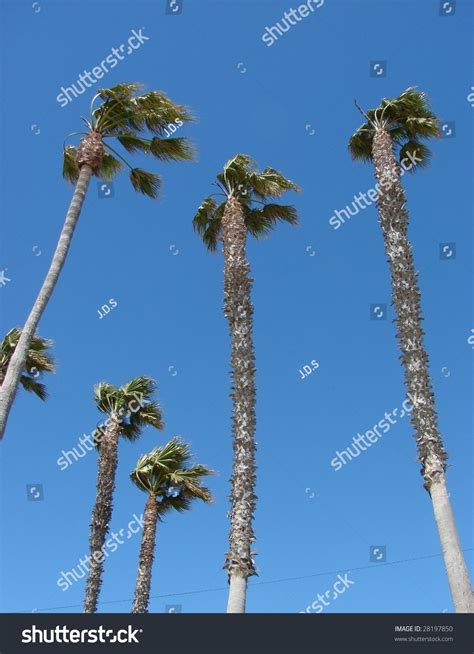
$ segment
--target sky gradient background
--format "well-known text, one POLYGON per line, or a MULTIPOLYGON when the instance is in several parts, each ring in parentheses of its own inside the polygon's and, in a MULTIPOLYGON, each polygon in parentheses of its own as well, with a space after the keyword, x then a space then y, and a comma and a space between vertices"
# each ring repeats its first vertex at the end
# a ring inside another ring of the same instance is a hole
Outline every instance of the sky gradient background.
MULTIPOLYGON (((471 570, 473 541, 472 432, 472 201, 473 104, 467 100, 472 84, 472 2, 459 0, 451 15, 441 15, 438 0, 328 1, 267 48, 261 34, 299 2, 185 0, 180 15, 165 14, 165 1, 2 1, 2 244, 0 267, 11 281, 0 288, 2 334, 25 321, 48 267, 72 192, 61 176, 62 143, 67 134, 81 129, 94 88, 61 109, 55 96, 141 28, 150 39, 101 80, 100 87, 137 80, 192 108, 199 121, 180 130, 198 145, 198 162, 163 165, 151 159, 147 167, 163 175, 163 194, 158 202, 135 194, 125 174, 115 180, 113 197, 99 198, 97 179, 92 181, 65 268, 39 328, 42 336, 54 339, 58 371, 45 379, 51 396, 47 404, 20 391, 1 448, 1 611, 10 612, 39 610, 81 612, 85 579, 63 592, 56 579, 87 553, 91 508, 95 497, 96 456, 93 452, 62 472, 56 460, 102 419, 93 402, 93 385, 104 379, 119 385, 142 373, 156 378, 167 427, 163 434, 148 428, 137 444, 121 442, 112 527, 116 532, 143 510, 145 498, 127 479, 139 456, 177 434, 191 442, 197 459, 220 472, 210 483, 216 499, 212 506, 196 505, 188 514, 170 515, 158 530, 150 612, 162 612, 172 604, 184 612, 223 612, 226 604, 226 574, 221 568, 227 547, 230 460, 229 337, 222 311, 222 255, 209 255, 190 225, 193 215, 226 160, 238 152, 250 153, 261 166, 274 166, 303 187, 303 194, 284 198, 298 207, 301 227, 280 226, 268 239, 248 244, 254 287, 257 376, 258 506, 256 524, 259 577, 252 580, 247 603, 249 612, 302 612, 345 571, 354 582, 325 612, 440 612, 453 610, 429 497, 423 489, 410 423, 403 418, 377 443, 337 473, 329 464, 334 455, 404 401, 404 388, 390 305, 390 280, 375 208, 369 206, 336 231, 328 222, 332 215, 374 185, 372 166, 351 162, 346 141, 362 121, 352 101, 369 108, 415 84, 428 93, 439 119, 455 124, 454 136, 434 142, 432 167, 404 179, 411 219, 410 230, 421 287, 426 336, 442 434, 449 456, 448 483, 461 538, 471 570), (28 500, 26 484, 43 484, 44 500, 28 500), (386 546, 386 563, 370 561, 370 546, 386 546), (370 61, 387 61, 385 77, 371 77, 370 61), (370 305, 387 304, 387 319, 371 320, 370 305), (440 260, 441 243, 456 243, 455 258, 440 260), (113 297, 119 305, 100 321, 96 311, 113 297), (320 367, 304 380, 298 371, 314 358, 320 367)), ((107 559, 100 611, 130 612, 141 538, 136 534, 107 559)))

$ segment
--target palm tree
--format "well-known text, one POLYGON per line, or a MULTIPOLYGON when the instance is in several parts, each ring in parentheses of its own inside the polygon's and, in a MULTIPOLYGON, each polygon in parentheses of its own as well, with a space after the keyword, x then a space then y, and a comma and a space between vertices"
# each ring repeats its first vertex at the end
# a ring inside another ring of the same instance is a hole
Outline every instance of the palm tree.
POLYGON ((251 301, 252 280, 249 276, 250 269, 246 254, 246 241, 248 232, 256 238, 266 236, 280 220, 296 226, 298 217, 295 208, 291 206, 265 202, 270 198, 279 198, 288 190, 298 191, 298 187, 272 167, 259 172, 254 161, 248 155, 238 154, 226 163, 222 173, 218 174, 216 184, 225 199, 220 205, 212 196, 206 198, 197 211, 193 224, 209 250, 216 251, 218 239, 223 242, 224 270, 224 313, 228 321, 231 340, 231 356, 233 415, 233 471, 231 479, 231 525, 229 539, 230 550, 226 555, 225 566, 229 576, 228 612, 245 613, 247 578, 256 574, 251 544, 254 540, 253 522, 256 502, 255 489, 256 474, 255 453, 255 362, 252 333, 253 307, 251 301))
MULTIPOLYGON (((31 340, 21 375, 19 381, 25 390, 33 393, 39 397, 43 401, 47 399, 48 395, 45 385, 36 380, 43 372, 55 372, 55 365, 54 360, 48 351, 53 345, 52 341, 34 335, 31 340)), ((12 328, 5 336, 0 345, 0 389, 3 385, 7 369, 17 346, 21 335, 21 330, 18 328, 12 328)))
POLYGON ((166 138, 166 129, 171 122, 193 120, 185 107, 175 104, 162 92, 152 91, 139 95, 140 84, 118 84, 110 89, 100 89, 91 102, 89 118, 82 118, 88 131, 74 133, 82 136, 79 147, 67 146, 64 150, 63 175, 75 188, 60 237, 49 269, 37 298, 22 330, 21 337, 7 371, 0 396, 0 440, 3 436, 9 412, 21 377, 32 338, 56 285, 68 252, 86 193, 92 176, 109 181, 122 169, 124 164, 130 168, 130 180, 135 190, 152 198, 157 198, 161 183, 160 176, 132 166, 109 144, 108 139, 115 139, 129 152, 139 151, 153 156, 162 161, 193 159, 193 149, 184 137, 166 138), (153 138, 145 138, 150 132, 153 138), (95 104, 99 99, 100 103, 95 109, 95 104))
POLYGON ((367 121, 350 137, 349 148, 352 158, 373 162, 378 185, 378 213, 391 274, 393 303, 396 313, 397 334, 408 395, 412 404, 411 419, 415 432, 424 485, 431 497, 453 601, 457 612, 472 612, 474 608, 472 590, 458 535, 446 485, 445 476, 447 455, 439 431, 433 391, 429 371, 429 360, 424 344, 420 295, 411 246, 408 236, 409 215, 406 206, 406 197, 401 181, 402 170, 398 161, 405 164, 404 168, 412 171, 429 163, 431 152, 423 141, 440 135, 438 119, 430 108, 425 94, 410 87, 395 99, 384 99, 378 107, 363 114, 367 121), (413 165, 406 165, 409 158, 413 165))
POLYGON ((186 467, 191 457, 189 446, 176 437, 165 445, 140 458, 135 469, 130 476, 139 489, 144 491, 148 494, 143 517, 143 529, 139 560, 139 564, 132 613, 147 613, 148 609, 155 547, 157 522, 170 510, 184 511, 189 510, 194 499, 200 499, 206 502, 211 502, 212 498, 208 489, 201 484, 201 478, 213 474, 212 470, 203 465, 197 465, 186 467))
POLYGON ((99 383, 95 388, 95 401, 99 410, 108 416, 106 423, 95 431, 95 441, 99 451, 96 500, 93 508, 90 538, 90 567, 85 596, 85 612, 91 613, 96 611, 102 579, 104 554, 103 549, 108 532, 112 513, 112 506, 118 455, 118 440, 120 436, 132 442, 140 436, 143 427, 150 425, 159 430, 164 428, 161 410, 157 403, 151 399, 156 387, 153 379, 143 376, 133 379, 119 388, 106 382, 99 383))

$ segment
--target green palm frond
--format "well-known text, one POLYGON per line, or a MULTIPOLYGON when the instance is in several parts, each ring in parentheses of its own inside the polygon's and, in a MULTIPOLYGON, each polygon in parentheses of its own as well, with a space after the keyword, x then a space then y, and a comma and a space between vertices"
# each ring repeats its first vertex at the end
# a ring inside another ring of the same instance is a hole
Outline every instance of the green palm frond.
POLYGON ((143 455, 138 460, 135 468, 130 475, 132 482, 141 490, 151 493, 153 493, 155 488, 158 489, 161 482, 159 478, 159 471, 154 472, 152 459, 150 455, 143 455))
POLYGON ((139 151, 147 153, 151 152, 150 151, 151 141, 147 139, 142 138, 138 136, 132 132, 123 132, 125 133, 118 134, 116 138, 127 151, 131 153, 139 151))
POLYGON ((224 213, 225 207, 225 203, 221 203, 217 208, 214 215, 212 219, 209 223, 207 228, 203 236, 203 241, 206 246, 211 252, 216 251, 218 242, 221 237, 221 230, 222 218, 224 213))
POLYGON ((397 97, 392 99, 384 98, 378 107, 367 112, 368 121, 360 127, 352 136, 349 141, 349 150, 352 157, 364 161, 372 161, 372 145, 376 130, 382 128, 387 130, 392 140, 395 149, 399 149, 398 155, 401 161, 408 152, 412 152, 415 143, 422 156, 419 164, 422 168, 430 163, 431 151, 427 146, 419 143, 420 139, 438 138, 441 134, 438 119, 430 108, 426 94, 412 87, 406 90, 397 97))
POLYGON ((140 426, 150 425, 160 430, 164 429, 163 417, 161 408, 156 401, 147 401, 141 408, 141 409, 132 414, 132 418, 136 416, 136 423, 140 426))
POLYGON ((353 134, 349 142, 349 150, 353 159, 365 161, 372 161, 372 147, 373 137, 375 133, 374 129, 366 123, 353 134))
POLYGON ((145 171, 139 168, 133 168, 130 173, 130 180, 134 189, 139 192, 152 198, 157 198, 161 187, 161 178, 159 175, 145 171))
POLYGON ((130 130, 129 119, 131 108, 129 101, 117 100, 108 100, 93 112, 93 123, 95 130, 99 132, 105 137, 117 136, 122 131, 130 130))
MULTIPOLYGON (((161 179, 159 175, 131 166, 122 155, 109 145, 108 139, 116 139, 126 152, 133 154, 138 153, 150 154, 163 162, 178 160, 192 160, 195 155, 195 149, 186 137, 172 138, 164 138, 171 124, 181 126, 186 122, 193 121, 194 117, 184 105, 177 104, 160 91, 153 91, 142 93, 142 85, 135 83, 126 83, 99 90, 92 100, 89 119, 84 119, 90 130, 99 134, 106 143, 106 147, 113 152, 115 156, 107 152, 104 156, 100 169, 93 174, 109 182, 122 170, 124 162, 130 169, 130 179, 135 190, 154 199, 158 196, 161 185, 161 179), (100 106, 94 107, 97 100, 100 106)), ((77 148, 70 146, 64 149, 63 175, 69 182, 76 184, 79 174, 77 162, 77 148)))
POLYGON ((167 471, 172 470, 176 470, 187 463, 191 456, 191 451, 189 445, 181 441, 178 437, 174 437, 165 445, 154 450, 150 455, 154 466, 163 469, 167 471))
POLYGON ((286 222, 292 225, 298 225, 298 218, 296 208, 290 205, 268 204, 263 207, 244 211, 245 222, 249 232, 256 238, 260 238, 266 235, 273 229, 279 221, 286 222))
POLYGON ((140 131, 146 129, 156 134, 163 134, 165 129, 171 123, 175 123, 179 121, 187 122, 195 120, 186 107, 172 102, 165 94, 159 91, 152 91, 135 98, 131 101, 133 109, 130 116, 130 126, 134 129, 140 131))
POLYGON ((438 138, 440 135, 439 121, 435 118, 408 118, 401 122, 399 121, 392 123, 388 129, 393 143, 402 144, 408 139, 421 139, 438 138))
POLYGON ((269 223, 274 223, 280 221, 286 222, 292 225, 298 225, 298 217, 296 208, 291 205, 284 205, 269 203, 260 208, 252 209, 249 213, 261 216, 266 221, 269 223))
POLYGON ((183 512, 187 511, 191 509, 192 498, 185 496, 182 493, 175 497, 164 497, 159 504, 159 514, 160 518, 169 511, 174 510, 178 512, 183 512))
POLYGON ((224 187, 230 192, 236 192, 241 187, 247 188, 249 174, 257 168, 256 163, 249 155, 243 154, 237 154, 226 162, 223 169, 223 172, 217 175, 217 178, 224 187))
POLYGON ((416 117, 435 117, 429 108, 428 99, 425 93, 417 90, 415 87, 410 87, 400 94, 397 98, 389 99, 384 98, 381 103, 379 108, 372 110, 375 116, 381 120, 385 120, 389 123, 399 120, 416 117))
POLYGON ((404 162, 405 159, 408 166, 404 169, 410 172, 415 172, 418 167, 425 168, 429 166, 432 158, 432 152, 426 145, 415 140, 409 140, 400 148, 399 157, 400 163, 404 162), (416 163, 412 164, 414 160, 416 163))
POLYGON ((300 188, 290 180, 284 177, 284 175, 278 171, 272 168, 265 168, 262 173, 252 172, 249 176, 249 183, 256 195, 263 200, 267 198, 280 197, 287 191, 292 191, 299 192, 300 188))
POLYGON ((136 410, 127 410, 128 417, 123 418, 121 432, 122 436, 128 440, 132 441, 139 437, 144 426, 152 426, 159 430, 164 429, 163 415, 160 407, 157 402, 149 401, 136 410))
POLYGON ((208 196, 201 204, 198 209, 194 217, 193 222, 193 226, 195 231, 202 236, 204 235, 210 221, 214 218, 217 207, 217 203, 212 197, 208 196))
POLYGON ((79 170, 76 159, 77 155, 77 148, 72 146, 68 146, 64 148, 63 157, 63 168, 62 173, 64 178, 69 182, 74 185, 76 184, 79 176, 79 170))
POLYGON ((48 353, 38 352, 31 349, 28 353, 25 365, 26 369, 30 372, 34 367, 37 372, 41 373, 46 372, 55 372, 55 365, 53 357, 48 353))
POLYGON ((106 152, 103 157, 100 169, 97 174, 99 178, 105 181, 110 181, 114 178, 116 174, 122 170, 123 164, 111 154, 106 152))
POLYGON ((33 378, 23 374, 20 378, 20 382, 25 390, 33 393, 38 396, 41 400, 45 401, 48 397, 48 393, 45 385, 37 381, 33 378))
MULTIPOLYGON (((50 350, 53 346, 53 341, 35 335, 32 339, 29 348, 26 361, 27 365, 35 366, 39 372, 55 372, 55 364, 53 356, 51 355, 50 350)), ((15 336, 16 342, 18 342, 22 330, 17 329, 17 336, 15 336)))
POLYGON ((98 95, 104 100, 110 100, 121 99, 125 100, 130 99, 139 91, 144 87, 141 83, 134 82, 136 83, 121 83, 107 89, 98 89, 98 95))
POLYGON ((105 135, 123 127, 127 127, 129 118, 134 109, 133 98, 143 87, 138 83, 131 83, 127 84, 119 84, 113 87, 106 89, 99 89, 98 96, 104 101, 92 114, 93 121, 92 122, 95 129, 105 135))
POLYGON ((140 132, 149 131, 156 134, 164 135, 170 123, 188 122, 194 120, 188 109, 171 101, 163 92, 151 91, 140 96, 124 99, 108 101, 108 105, 104 110, 107 120, 103 116, 99 126, 103 128, 107 125, 108 132, 112 134, 114 129, 127 128, 134 132, 140 132), (112 115, 113 120, 109 120, 112 115))
POLYGON ((140 393, 147 400, 149 400, 156 391, 156 382, 150 377, 144 375, 133 379, 121 387, 127 401, 140 393))
POLYGON ((151 142, 150 147, 150 153, 160 160, 165 161, 188 160, 193 160, 196 155, 194 148, 187 139, 183 137, 167 138, 154 137, 151 142))
MULTIPOLYGON (((222 172, 217 175, 217 186, 227 194, 227 199, 233 197, 238 200, 242 208, 246 225, 250 234, 257 238, 264 236, 280 221, 286 222, 292 225, 297 225, 297 212, 294 206, 264 202, 269 198, 279 197, 288 191, 300 191, 299 187, 276 169, 268 167, 259 173, 256 162, 248 155, 238 154, 231 159, 227 161, 222 172), (255 202, 263 206, 254 207, 255 202)), ((205 244, 210 251, 215 251, 221 234, 222 220, 225 211, 226 201, 219 204, 211 197, 207 197, 200 206, 193 219, 194 230, 201 236, 205 244)))
POLYGON ((135 469, 131 474, 132 481, 141 489, 158 496, 163 495, 164 491, 161 487, 166 485, 167 477, 171 471, 175 470, 186 462, 189 457, 189 452, 180 447, 180 442, 177 438, 173 438, 172 440, 162 447, 156 448, 148 454, 141 457, 138 461, 135 469))
MULTIPOLYGON (((56 369, 54 359, 49 351, 53 345, 52 341, 38 336, 34 336, 30 344, 26 359, 24 366, 24 373, 20 379, 23 386, 28 392, 32 392, 45 401, 47 397, 46 387, 36 379, 42 374, 46 372, 55 372, 56 369)), ((5 336, 0 344, 0 377, 4 378, 10 361, 16 348, 21 335, 21 330, 18 328, 12 328, 5 336)))
POLYGON ((118 414, 122 402, 123 396, 119 388, 105 381, 98 384, 94 387, 94 397, 98 410, 107 415, 118 414))
POLYGON ((211 252, 216 250, 220 234, 221 222, 225 207, 225 202, 218 205, 212 197, 207 197, 200 206, 193 220, 193 226, 195 231, 202 236, 204 243, 211 252))
POLYGON ((156 384, 153 379, 144 376, 132 379, 121 387, 117 387, 107 382, 98 383, 94 390, 97 409, 109 416, 115 416, 120 422, 120 433, 125 439, 133 441, 139 437, 145 426, 151 426, 159 430, 164 428, 163 414, 159 405, 153 398, 156 388, 156 384))
POLYGON ((256 209, 245 212, 245 222, 248 232, 256 239, 264 238, 269 235, 273 227, 271 223, 263 217, 260 209, 256 209))
POLYGON ((425 116, 417 117, 407 117, 404 121, 406 131, 408 136, 428 139, 431 138, 439 138, 441 135, 439 121, 435 115, 428 111, 425 116))
POLYGON ((169 480, 172 485, 182 487, 181 494, 185 496, 195 497, 207 502, 210 502, 212 498, 209 489, 201 484, 201 477, 206 476, 210 476, 214 472, 205 466, 198 465, 188 469, 179 469, 174 471, 170 471, 169 476, 169 480))
POLYGON ((140 457, 135 468, 130 475, 132 482, 140 489, 156 497, 160 503, 160 509, 164 512, 172 508, 180 511, 189 509, 192 501, 197 498, 207 502, 212 502, 211 492, 200 482, 203 477, 215 474, 212 470, 201 464, 190 467, 185 467, 191 456, 191 451, 189 446, 176 436, 164 446, 156 448, 148 454, 140 457))

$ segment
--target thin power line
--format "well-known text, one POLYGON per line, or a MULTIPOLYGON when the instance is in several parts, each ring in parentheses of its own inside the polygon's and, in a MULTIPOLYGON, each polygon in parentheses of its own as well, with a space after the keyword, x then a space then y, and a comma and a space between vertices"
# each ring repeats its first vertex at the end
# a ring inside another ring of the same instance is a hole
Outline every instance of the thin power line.
MULTIPOLYGON (((347 571, 356 571, 372 569, 415 561, 425 560, 442 556, 442 552, 437 554, 408 558, 390 562, 376 563, 370 565, 354 567, 348 566, 344 568, 306 575, 294 577, 289 577, 266 581, 256 582, 249 584, 251 587, 299 580, 335 574, 347 571)), ((228 586, 212 588, 150 596, 150 599, 159 599, 164 598, 199 594, 226 590, 228 586)), ((74 608, 81 607, 81 604, 36 609, 35 612, 74 608)), ((99 605, 112 604, 131 602, 133 598, 118 600, 114 600, 99 602, 99 605)), ((469 548, 462 550, 465 552, 473 551, 474 548, 469 548)), ((19 613, 31 613, 31 611, 23 611, 19 613)))

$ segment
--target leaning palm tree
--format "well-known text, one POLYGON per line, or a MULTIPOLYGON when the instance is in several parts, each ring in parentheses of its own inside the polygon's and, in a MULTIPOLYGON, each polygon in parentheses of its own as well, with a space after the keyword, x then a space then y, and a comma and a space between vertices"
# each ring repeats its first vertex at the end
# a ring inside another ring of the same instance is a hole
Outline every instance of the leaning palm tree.
POLYGON ((472 590, 451 507, 445 479, 447 455, 439 431, 433 391, 429 371, 429 362, 424 343, 420 294, 408 230, 409 215, 406 206, 406 197, 401 181, 402 170, 398 161, 405 163, 404 169, 412 171, 429 163, 431 152, 423 141, 440 135, 438 119, 430 108, 425 95, 414 88, 410 88, 394 99, 384 99, 378 107, 363 114, 367 120, 350 138, 349 149, 353 158, 373 162, 378 185, 378 213, 391 274, 393 303, 396 313, 397 336, 409 399, 412 404, 411 419, 415 432, 424 485, 431 498, 454 605, 457 612, 472 612, 474 608, 472 590))
POLYGON ((231 525, 229 539, 230 550, 227 554, 224 567, 228 570, 229 583, 228 612, 245 613, 247 579, 256 573, 251 545, 254 540, 253 522, 256 502, 255 425, 255 362, 252 332, 253 307, 251 300, 252 281, 249 275, 250 269, 246 254, 246 241, 248 233, 257 238, 267 235, 279 221, 297 225, 297 212, 293 206, 265 202, 270 198, 279 198, 288 190, 298 191, 298 187, 273 168, 266 168, 260 173, 253 160, 247 155, 239 154, 226 163, 222 173, 218 174, 216 184, 225 200, 219 204, 212 196, 206 198, 197 211, 193 224, 209 250, 216 251, 219 239, 223 244, 224 270, 224 313, 228 321, 231 340, 231 356, 233 415, 233 471, 231 479, 231 525))
POLYGON ((203 465, 186 466, 192 456, 189 446, 175 437, 165 445, 140 458, 135 469, 130 476, 139 489, 144 491, 148 494, 143 517, 143 528, 138 571, 132 613, 146 613, 148 610, 155 545, 157 524, 167 512, 174 510, 181 511, 190 510, 193 499, 200 499, 206 502, 211 502, 212 498, 208 489, 202 485, 201 478, 213 474, 212 470, 203 465))
POLYGON ((95 401, 99 410, 108 416, 106 423, 94 431, 94 438, 99 452, 96 501, 93 508, 90 538, 90 563, 89 574, 86 588, 84 609, 86 613, 96 612, 103 572, 104 547, 112 514, 112 506, 118 455, 118 442, 119 436, 131 441, 137 440, 144 426, 150 425, 161 431, 164 427, 161 410, 157 403, 151 399, 156 387, 153 379, 143 376, 134 379, 119 388, 104 381, 95 386, 95 401))
POLYGON ((130 180, 134 189, 152 198, 157 197, 160 187, 160 176, 130 165, 123 156, 109 144, 109 139, 116 139, 127 152, 141 152, 163 161, 193 159, 193 149, 185 137, 167 138, 165 130, 171 122, 192 120, 187 108, 172 102, 163 92, 151 91, 138 96, 140 84, 118 84, 110 89, 102 89, 93 97, 88 118, 82 118, 88 130, 71 135, 82 135, 79 147, 67 146, 64 150, 63 175, 75 188, 60 237, 49 269, 37 298, 22 330, 22 334, 8 369, 0 395, 0 440, 3 436, 9 412, 21 377, 32 338, 53 292, 66 259, 85 196, 92 176, 109 181, 126 165, 130 170, 130 180))
MULTIPOLYGON (((31 340, 21 375, 19 381, 25 390, 33 393, 38 396, 41 400, 47 400, 48 394, 45 385, 36 380, 43 372, 55 372, 55 365, 54 360, 49 351, 53 345, 52 341, 34 335, 31 340)), ((7 369, 20 339, 22 331, 18 328, 13 328, 8 332, 0 343, 0 389, 3 385, 7 369)))

